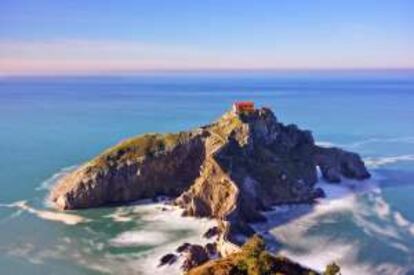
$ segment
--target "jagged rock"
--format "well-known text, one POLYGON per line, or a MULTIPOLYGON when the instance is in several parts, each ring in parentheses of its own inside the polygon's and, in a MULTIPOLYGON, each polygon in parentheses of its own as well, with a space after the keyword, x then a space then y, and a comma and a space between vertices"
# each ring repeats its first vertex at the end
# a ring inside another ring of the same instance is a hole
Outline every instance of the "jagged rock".
POLYGON ((159 265, 158 265, 159 267, 167 264, 170 265, 177 261, 177 256, 174 254, 170 253, 168 254, 167 254, 161 257, 160 262, 159 260, 159 265))
POLYGON ((217 274, 286 274, 304 275, 315 274, 315 275, 319 274, 318 272, 305 267, 282 256, 276 256, 271 254, 265 250, 265 245, 262 239, 258 236, 254 236, 244 244, 241 250, 228 256, 216 260, 212 260, 200 266, 191 269, 187 274, 190 275, 217 274))
POLYGON ((198 245, 190 245, 185 251, 184 257, 185 257, 182 267, 181 267, 183 271, 187 271, 208 261, 209 259, 207 252, 202 246, 198 245))
POLYGON ((207 243, 204 247, 205 250, 210 258, 216 256, 218 251, 217 250, 217 244, 215 243, 207 243))
POLYGON ((315 163, 313 158, 314 142, 310 132, 300 130, 294 125, 285 126, 279 122, 269 109, 262 109, 248 116, 236 116, 230 113, 225 115, 216 123, 208 127, 211 137, 206 140, 206 147, 207 157, 201 169, 200 175, 190 188, 175 200, 176 204, 184 208, 186 215, 214 217, 230 221, 232 225, 231 232, 235 234, 251 235, 255 232, 246 222, 257 222, 266 220, 260 211, 269 209, 271 205, 277 204, 301 202, 312 202, 319 194, 314 192, 314 185, 317 179, 315 163), (217 133, 226 138, 216 138, 217 133))
POLYGON ((192 244, 185 242, 187 243, 184 243, 178 247, 177 246, 176 252, 181 253, 182 253, 188 249, 191 245, 192 244))
POLYGON ((214 226, 210 228, 203 234, 203 237, 208 239, 212 238, 216 236, 220 233, 220 231, 218 227, 219 226, 214 226))
POLYGON ((315 157, 316 164, 320 167, 321 172, 324 179, 330 182, 340 182, 342 176, 347 178, 361 180, 371 177, 359 155, 355 153, 345 151, 341 149, 337 148, 327 148, 315 146, 316 150, 315 157))

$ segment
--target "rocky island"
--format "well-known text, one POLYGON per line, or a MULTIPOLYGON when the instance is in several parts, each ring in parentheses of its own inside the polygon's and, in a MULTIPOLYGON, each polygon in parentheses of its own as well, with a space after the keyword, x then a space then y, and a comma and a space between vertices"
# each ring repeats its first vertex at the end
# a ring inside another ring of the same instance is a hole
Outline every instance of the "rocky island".
MULTIPOLYGON (((147 134, 125 140, 80 167, 59 181, 51 192, 50 198, 56 207, 63 210, 86 208, 125 203, 136 200, 155 197, 163 195, 173 198, 172 203, 182 208, 184 215, 213 218, 218 220, 216 248, 222 257, 242 252, 240 248, 247 238, 253 236, 255 232, 249 223, 266 220, 262 213, 275 205, 299 203, 312 203, 318 198, 324 196, 323 190, 315 187, 318 167, 325 181, 335 183, 344 178, 360 180, 367 179, 370 175, 358 154, 332 147, 328 148, 316 145, 310 131, 302 130, 295 125, 283 125, 269 108, 254 108, 252 103, 235 104, 233 109, 222 116, 215 122, 193 130, 166 134, 147 134)), ((214 274, 194 272, 192 274, 214 274)))

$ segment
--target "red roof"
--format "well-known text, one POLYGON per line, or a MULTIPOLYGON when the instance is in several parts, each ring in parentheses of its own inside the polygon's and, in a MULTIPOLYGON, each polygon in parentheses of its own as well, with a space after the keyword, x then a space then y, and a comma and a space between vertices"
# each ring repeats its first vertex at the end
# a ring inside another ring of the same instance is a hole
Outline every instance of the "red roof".
POLYGON ((238 107, 253 107, 254 105, 254 103, 250 101, 243 101, 239 102, 235 102, 234 104, 238 107))

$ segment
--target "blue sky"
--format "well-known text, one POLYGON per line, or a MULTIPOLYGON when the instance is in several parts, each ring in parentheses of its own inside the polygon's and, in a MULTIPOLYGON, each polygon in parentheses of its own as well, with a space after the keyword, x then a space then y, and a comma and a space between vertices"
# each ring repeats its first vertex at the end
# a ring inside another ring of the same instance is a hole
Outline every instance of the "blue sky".
POLYGON ((285 69, 362 68, 414 68, 414 1, 408 0, 329 0, 320 1, 316 0, 206 1, 183 1, 163 0, 142 1, 88 0, 54 1, 39 0, 35 1, 1 0, 0 5, 0 70, 3 74, 14 73, 132 72, 144 70, 285 69))

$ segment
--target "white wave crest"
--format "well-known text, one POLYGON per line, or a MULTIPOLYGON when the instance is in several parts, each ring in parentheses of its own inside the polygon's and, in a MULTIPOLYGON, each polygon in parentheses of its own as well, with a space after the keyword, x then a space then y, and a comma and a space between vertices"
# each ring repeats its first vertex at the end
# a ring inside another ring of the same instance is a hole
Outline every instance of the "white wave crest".
POLYGON ((185 242, 199 244, 203 245, 207 243, 207 239, 202 238, 203 233, 208 229, 218 224, 215 220, 202 218, 186 217, 181 216, 182 210, 177 207, 160 203, 140 203, 142 204, 118 208, 113 214, 107 216, 118 222, 139 220, 139 229, 125 231, 109 241, 110 245, 121 247, 131 247, 144 245, 155 246, 147 252, 136 257, 129 255, 106 255, 104 262, 94 262, 112 271, 110 273, 135 274, 183 274, 180 269, 183 259, 179 257, 177 262, 172 265, 166 265, 158 268, 160 258, 168 253, 174 253, 176 248, 185 242))
POLYGON ((407 137, 400 137, 380 138, 371 138, 369 139, 356 142, 346 145, 346 147, 351 148, 357 148, 367 144, 374 143, 407 143, 409 144, 414 143, 414 137, 409 136, 407 137))
POLYGON ((81 216, 73 214, 63 213, 51 211, 43 210, 39 210, 29 206, 27 202, 28 201, 19 201, 9 204, 1 204, 0 207, 16 208, 27 212, 33 214, 38 217, 42 219, 59 222, 61 222, 68 225, 75 225, 81 223, 88 222, 89 220, 81 216))
POLYGON ((36 188, 37 191, 46 190, 50 190, 53 185, 60 179, 74 170, 79 166, 77 165, 71 165, 73 166, 66 167, 61 169, 61 170, 54 174, 49 178, 44 181, 37 187, 36 188))
POLYGON ((326 141, 316 141, 315 144, 322 147, 334 147, 338 146, 338 145, 332 142, 326 141))
POLYGON ((401 137, 379 138, 369 138, 364 140, 348 143, 336 143, 329 141, 320 141, 314 142, 318 145, 324 147, 339 147, 351 149, 354 149, 362 147, 362 146, 374 143, 400 143, 413 144, 414 142, 414 137, 409 136, 407 137, 401 137))
MULTIPOLYGON (((88 269, 110 274, 168 274, 175 275, 182 274, 181 267, 183 259, 179 258, 175 264, 158 267, 160 258, 168 253, 175 253, 176 248, 186 242, 203 245, 209 241, 201 236, 206 230, 218 224, 215 220, 186 217, 181 216, 182 210, 177 207, 159 203, 145 204, 141 201, 140 204, 116 208, 115 215, 107 215, 102 217, 117 220, 119 215, 131 221, 136 221, 137 230, 130 227, 105 243, 92 241, 88 242, 94 249, 81 249, 77 246, 70 245, 71 239, 62 239, 60 244, 55 247, 37 247, 33 245, 29 248, 16 246, 10 249, 9 254, 17 257, 21 257, 33 263, 41 263, 51 259, 69 259, 88 269), (112 253, 108 251, 101 254, 90 253, 95 250, 104 251, 103 247, 135 247, 148 245, 153 247, 145 252, 131 253, 112 253)), ((4 204, 0 207, 19 208, 20 211, 27 211, 43 218, 61 221, 67 224, 74 224, 87 220, 77 218, 72 215, 61 213, 65 216, 50 216, 52 211, 41 211, 28 206, 26 201, 22 201, 11 204, 4 204), (72 216, 69 220, 67 215, 72 216)))
MULTIPOLYGON (((340 265, 342 274, 393 274, 405 274, 408 267, 400 266, 387 262, 379 264, 372 264, 368 262, 361 262, 358 255, 361 248, 357 238, 355 241, 335 237, 335 234, 314 234, 312 230, 323 224, 334 224, 339 214, 344 217, 349 217, 355 225, 368 235, 379 240, 386 241, 389 246, 399 250, 406 254, 414 252, 407 244, 405 238, 414 231, 414 227, 412 223, 395 210, 383 199, 381 190, 376 182, 377 178, 375 174, 371 179, 363 182, 345 181, 340 184, 327 184, 322 182, 318 183, 319 187, 323 188, 327 196, 307 212, 294 218, 286 223, 278 224, 268 231, 285 246, 278 252, 316 270, 323 271, 327 264, 335 262, 340 265), (378 223, 378 219, 385 221, 384 223, 378 223), (369 202, 364 201, 366 197, 370 198, 369 202)), ((271 224, 271 219, 280 220, 281 215, 286 215, 298 206, 281 207, 268 218, 271 224)))
POLYGON ((168 241, 168 237, 166 233, 159 232, 153 231, 146 231, 143 230, 139 231, 132 231, 124 232, 119 235, 110 241, 113 246, 122 247, 127 247, 147 245, 159 245, 168 241))
POLYGON ((382 166, 399 162, 408 161, 414 161, 414 155, 410 154, 408 155, 392 156, 388 157, 384 157, 372 158, 374 157, 365 158, 364 161, 367 166, 371 168, 378 168, 382 166))
POLYGON ((393 218, 396 224, 402 228, 406 229, 410 234, 414 236, 414 223, 405 218, 400 212, 396 211, 395 211, 393 215, 393 218))

